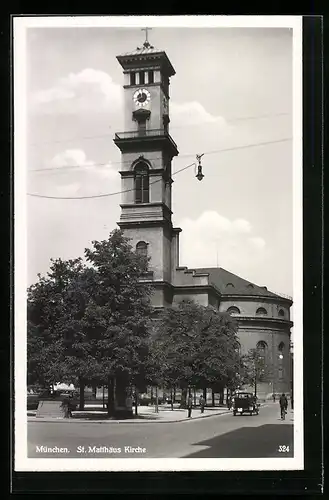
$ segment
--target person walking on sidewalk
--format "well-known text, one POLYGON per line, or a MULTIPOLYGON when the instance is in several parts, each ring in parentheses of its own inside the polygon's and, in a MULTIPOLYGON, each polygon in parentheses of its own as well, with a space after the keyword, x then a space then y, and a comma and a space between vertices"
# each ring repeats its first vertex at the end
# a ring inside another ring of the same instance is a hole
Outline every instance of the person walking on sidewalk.
POLYGON ((285 415, 287 412, 288 402, 287 398, 284 393, 280 396, 280 397, 279 401, 281 414, 281 418, 284 419, 285 419, 285 415))
POLYGON ((193 402, 193 399, 191 393, 190 393, 188 397, 187 403, 188 413, 188 418, 191 418, 193 402))
POLYGON ((202 394, 199 399, 200 410, 202 414, 203 413, 204 413, 205 404, 205 400, 202 394))

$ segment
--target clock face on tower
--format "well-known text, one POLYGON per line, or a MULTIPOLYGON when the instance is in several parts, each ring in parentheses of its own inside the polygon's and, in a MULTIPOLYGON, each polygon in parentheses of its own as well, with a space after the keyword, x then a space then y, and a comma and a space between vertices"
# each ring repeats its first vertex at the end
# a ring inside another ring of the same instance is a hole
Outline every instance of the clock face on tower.
POLYGON ((139 107, 143 107, 147 105, 150 102, 151 98, 150 92, 146 89, 142 88, 142 89, 135 90, 137 91, 133 94, 133 99, 135 104, 139 107))

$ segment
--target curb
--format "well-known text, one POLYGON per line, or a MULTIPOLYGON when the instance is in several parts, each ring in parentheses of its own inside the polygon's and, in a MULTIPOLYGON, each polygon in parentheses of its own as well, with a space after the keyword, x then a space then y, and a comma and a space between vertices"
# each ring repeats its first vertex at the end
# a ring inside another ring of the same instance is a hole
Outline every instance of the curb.
MULTIPOLYGON (((130 424, 165 424, 185 422, 190 422, 196 420, 212 417, 219 416, 231 413, 231 410, 222 410, 220 413, 214 413, 190 418, 186 417, 184 419, 174 420, 141 420, 137 419, 115 420, 92 420, 76 419, 74 418, 70 419, 58 418, 36 417, 28 417, 28 422, 67 423, 74 424, 72 423, 89 424, 130 424)), ((263 403, 259 406, 264 407, 269 406, 265 403, 263 403)))
POLYGON ((115 420, 104 420, 100 421, 94 420, 73 419, 55 418, 33 417, 28 417, 28 422, 67 423, 101 424, 150 424, 148 423, 157 424, 165 424, 185 422, 190 422, 196 420, 217 416, 220 416, 232 412, 229 410, 225 410, 225 411, 202 416, 198 416, 190 418, 187 417, 183 419, 175 420, 141 420, 137 419, 115 420))

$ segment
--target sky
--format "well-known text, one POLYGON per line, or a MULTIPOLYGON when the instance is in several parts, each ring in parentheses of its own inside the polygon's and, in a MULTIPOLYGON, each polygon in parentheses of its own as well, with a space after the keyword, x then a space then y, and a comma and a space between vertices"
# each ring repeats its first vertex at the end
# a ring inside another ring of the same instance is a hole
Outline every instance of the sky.
MULTIPOLYGON (((195 267, 219 266, 261 286, 282 294, 293 295, 292 98, 292 28, 187 28, 153 27, 149 34, 149 40, 155 47, 165 50, 176 71, 170 86, 170 133, 178 146, 179 156, 173 160, 173 172, 195 162, 196 154, 204 154, 202 161, 204 178, 200 183, 195 177, 195 167, 187 169, 173 177, 173 225, 182 228, 181 239, 180 265, 195 267)), ((142 45, 145 35, 139 28, 28 28, 26 42, 27 94, 27 190, 29 194, 63 197, 80 197, 120 192, 120 152, 113 142, 115 132, 123 131, 123 72, 115 57, 142 45)), ((35 283, 38 273, 46 274, 51 258, 73 258, 83 255, 84 248, 91 246, 91 241, 106 239, 120 218, 120 195, 87 199, 48 199, 27 195, 28 270, 28 285, 35 283)))

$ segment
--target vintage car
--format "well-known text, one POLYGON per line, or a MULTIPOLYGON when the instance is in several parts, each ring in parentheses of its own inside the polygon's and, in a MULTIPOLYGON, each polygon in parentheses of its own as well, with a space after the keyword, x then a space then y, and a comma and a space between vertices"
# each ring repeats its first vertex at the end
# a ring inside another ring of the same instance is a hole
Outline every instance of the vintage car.
POLYGON ((241 416, 243 413, 247 413, 251 415, 255 414, 258 415, 259 411, 259 405, 257 401, 257 397, 253 394, 249 392, 241 392, 234 395, 232 407, 233 415, 236 416, 238 412, 241 416))

